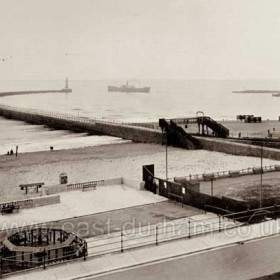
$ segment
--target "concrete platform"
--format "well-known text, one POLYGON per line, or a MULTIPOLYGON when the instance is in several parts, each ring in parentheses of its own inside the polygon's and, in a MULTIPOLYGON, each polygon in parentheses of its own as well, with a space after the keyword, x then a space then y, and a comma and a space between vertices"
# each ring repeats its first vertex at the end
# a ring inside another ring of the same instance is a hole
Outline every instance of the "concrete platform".
POLYGON ((35 224, 40 223, 44 223, 61 219, 71 218, 79 216, 102 212, 141 205, 166 201, 167 199, 147 191, 138 191, 124 185, 113 185, 111 186, 97 187, 97 190, 84 191, 80 190, 64 192, 60 194, 61 203, 34 208, 20 210, 19 212, 4 216, 0 216, 0 230, 35 224))
MULTIPOLYGON (((166 201, 153 203, 130 207, 116 210, 106 211, 101 213, 78 216, 73 218, 61 219, 54 221, 44 223, 45 226, 56 228, 63 228, 64 230, 73 232, 84 238, 87 238, 100 235, 112 233, 118 231, 126 226, 133 228, 161 223, 189 217, 203 213, 205 213, 201 210, 190 206, 185 206, 182 209, 181 205, 166 201)), ((16 230, 5 230, 0 232, 0 241, 15 231, 16 230)))

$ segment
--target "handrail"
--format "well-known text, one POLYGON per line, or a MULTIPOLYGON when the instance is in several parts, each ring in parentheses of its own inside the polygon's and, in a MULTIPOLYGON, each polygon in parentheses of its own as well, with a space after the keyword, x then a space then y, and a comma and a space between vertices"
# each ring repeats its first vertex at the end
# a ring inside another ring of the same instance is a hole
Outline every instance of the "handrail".
MULTIPOLYGON (((182 176, 188 181, 196 180, 203 181, 207 176, 214 175, 214 178, 217 179, 221 179, 225 177, 225 176, 230 177, 231 175, 238 174, 241 176, 246 175, 256 174, 255 172, 262 169, 259 167, 249 167, 249 168, 238 170, 219 171, 211 173, 191 174, 186 176, 182 176)), ((275 172, 280 171, 280 165, 272 165, 268 166, 264 166, 262 171, 263 173, 270 172, 275 172)), ((178 178, 180 177, 181 178, 179 175, 178 178)), ((174 180, 176 178, 175 176, 174 180)))
POLYGON ((93 186, 104 185, 104 180, 98 180, 94 181, 90 181, 88 182, 78 183, 70 184, 66 185, 67 190, 79 189, 83 189, 86 186, 91 185, 93 186))

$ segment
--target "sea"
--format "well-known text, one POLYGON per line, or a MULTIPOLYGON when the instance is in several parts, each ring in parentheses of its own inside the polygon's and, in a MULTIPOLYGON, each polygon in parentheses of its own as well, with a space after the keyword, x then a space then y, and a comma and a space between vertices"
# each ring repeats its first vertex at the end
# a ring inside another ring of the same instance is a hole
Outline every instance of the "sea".
MULTIPOLYGON (((280 113, 280 98, 274 97, 270 94, 244 94, 231 92, 253 89, 280 90, 280 80, 169 80, 128 80, 129 84, 138 87, 151 86, 151 93, 128 93, 108 92, 107 87, 111 85, 119 86, 127 82, 123 80, 73 80, 69 77, 69 85, 72 89, 72 93, 48 93, 0 97, 0 104, 26 108, 38 109, 47 111, 65 113, 88 117, 95 117, 130 122, 145 122, 158 121, 159 118, 194 117, 198 111, 203 111, 205 115, 209 116, 217 120, 235 120, 237 115, 246 114, 260 116, 264 119, 278 120, 280 113)), ((0 154, 6 154, 8 150, 15 149, 15 146, 19 146, 19 151, 24 152, 42 151, 48 150, 51 145, 56 149, 65 149, 127 142, 118 138, 106 136, 94 136, 83 133, 74 133, 70 131, 54 130, 44 126, 27 124, 23 122, 0 118, 0 154)), ((6 80, 0 82, 0 92, 7 91, 34 90, 56 90, 64 87, 64 81, 60 80, 6 80)))

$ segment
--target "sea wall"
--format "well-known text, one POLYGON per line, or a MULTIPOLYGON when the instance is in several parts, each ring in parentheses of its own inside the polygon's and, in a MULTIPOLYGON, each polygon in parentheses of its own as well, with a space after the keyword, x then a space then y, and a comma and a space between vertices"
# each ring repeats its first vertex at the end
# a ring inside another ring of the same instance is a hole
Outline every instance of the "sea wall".
MULTIPOLYGON (((227 140, 223 140, 211 138, 199 137, 195 137, 201 142, 203 149, 211 151, 221 152, 234 155, 245 156, 260 157, 261 155, 261 148, 258 146, 247 144, 239 143, 227 140)), ((271 148, 263 147, 263 157, 266 158, 276 160, 280 160, 280 150, 271 148)))
POLYGON ((67 191, 67 185, 65 184, 60 184, 60 185, 44 186, 42 188, 42 194, 45 195, 51 195, 67 191))
POLYGON ((18 110, 15 108, 4 106, 0 106, 0 116, 10 119, 14 119, 24 121, 33 124, 41 125, 45 125, 55 129, 61 129, 74 131, 79 132, 87 132, 91 134, 98 135, 105 135, 117 137, 124 139, 131 140, 135 142, 146 143, 161 143, 162 139, 162 136, 160 131, 155 130, 147 128, 128 125, 117 123, 108 123, 100 121, 87 122, 82 120, 76 120, 64 118, 62 116, 58 115, 49 116, 37 113, 18 110))
POLYGON ((124 177, 123 180, 123 184, 131 188, 133 188, 137 190, 141 190, 140 182, 141 183, 139 180, 131 179, 127 177, 124 177))
POLYGON ((47 196, 44 196, 31 199, 33 200, 33 207, 35 207, 47 205, 53 204, 60 203, 60 195, 51 195, 47 196))

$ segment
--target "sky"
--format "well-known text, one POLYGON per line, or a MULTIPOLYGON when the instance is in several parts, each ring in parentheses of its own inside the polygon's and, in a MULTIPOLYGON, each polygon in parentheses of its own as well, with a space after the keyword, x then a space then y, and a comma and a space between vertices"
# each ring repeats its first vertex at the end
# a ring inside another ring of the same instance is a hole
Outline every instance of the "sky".
POLYGON ((72 79, 280 79, 280 0, 274 0, 169 0, 0 0, 0 79, 64 79, 66 75, 72 79))

